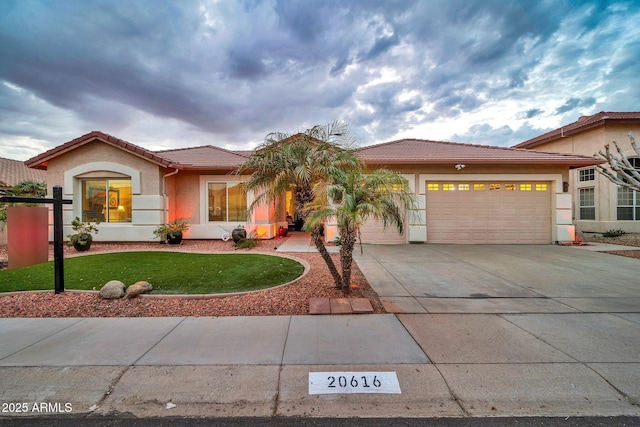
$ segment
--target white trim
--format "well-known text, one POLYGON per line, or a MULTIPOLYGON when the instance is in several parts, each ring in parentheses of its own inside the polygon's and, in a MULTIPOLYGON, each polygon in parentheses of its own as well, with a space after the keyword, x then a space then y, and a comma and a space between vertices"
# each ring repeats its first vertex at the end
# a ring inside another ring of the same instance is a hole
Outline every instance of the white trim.
MULTIPOLYGON (((113 172, 127 176, 131 178, 132 195, 136 195, 141 194, 141 174, 139 170, 121 164, 110 162, 92 162, 77 166, 77 167, 64 171, 64 188, 67 192, 70 188, 73 191, 64 193, 68 195, 78 194, 74 185, 74 180, 77 176, 85 173, 98 171, 113 172)), ((105 178, 109 178, 108 174, 103 177, 105 178)))
POLYGON ((583 187, 578 189, 578 198, 577 202, 578 206, 578 211, 576 217, 583 221, 595 221, 597 217, 596 194, 596 189, 593 184, 588 187, 583 187), (582 205, 581 193, 586 190, 593 190, 593 205, 582 205), (590 219, 582 218, 582 214, 581 209, 583 208, 592 208, 594 212, 594 218, 590 219))
MULTIPOLYGON (((200 225, 219 225, 223 226, 231 223, 235 225, 242 224, 244 225, 248 223, 248 218, 244 221, 239 222, 237 221, 208 221, 208 183, 238 183, 246 181, 249 177, 245 177, 233 175, 200 175, 199 180, 200 221, 200 225)), ((249 198, 247 195, 247 207, 249 204, 249 198)), ((227 203, 227 210, 228 208, 228 201, 227 203)), ((228 192, 228 186, 227 188, 227 194, 228 192)))
POLYGON ((592 183, 596 181, 597 173, 595 169, 595 167, 585 167, 587 168, 583 168, 577 169, 577 178, 578 183, 583 184, 592 183), (580 178, 581 172, 591 171, 593 174, 593 178, 591 179, 585 180, 581 180, 580 178))

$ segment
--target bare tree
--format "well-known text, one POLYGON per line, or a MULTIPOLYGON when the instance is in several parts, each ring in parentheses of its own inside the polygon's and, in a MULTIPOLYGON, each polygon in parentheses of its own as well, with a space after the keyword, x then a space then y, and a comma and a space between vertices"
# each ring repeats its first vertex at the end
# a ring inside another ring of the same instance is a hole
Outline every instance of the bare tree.
MULTIPOLYGON (((596 166, 597 170, 608 178, 612 182, 619 185, 633 190, 640 191, 640 172, 623 152, 617 143, 613 141, 617 154, 611 151, 609 144, 605 145, 605 151, 603 154, 602 150, 595 154, 596 157, 607 162, 611 169, 609 169, 601 165, 596 166)), ((628 136, 636 156, 640 157, 640 148, 636 142, 632 132, 629 132, 628 136)))

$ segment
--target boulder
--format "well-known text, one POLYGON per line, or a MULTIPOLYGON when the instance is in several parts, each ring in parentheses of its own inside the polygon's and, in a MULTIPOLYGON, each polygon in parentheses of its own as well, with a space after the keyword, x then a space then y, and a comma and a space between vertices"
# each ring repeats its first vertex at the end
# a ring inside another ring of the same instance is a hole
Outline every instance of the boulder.
POLYGON ((151 292, 153 288, 151 284, 145 281, 139 281, 131 285, 126 290, 125 298, 129 299, 137 296, 141 294, 151 292))
POLYGON ((117 299, 121 298, 125 295, 125 291, 126 287, 123 283, 117 280, 111 280, 104 285, 99 292, 100 298, 105 299, 117 299))

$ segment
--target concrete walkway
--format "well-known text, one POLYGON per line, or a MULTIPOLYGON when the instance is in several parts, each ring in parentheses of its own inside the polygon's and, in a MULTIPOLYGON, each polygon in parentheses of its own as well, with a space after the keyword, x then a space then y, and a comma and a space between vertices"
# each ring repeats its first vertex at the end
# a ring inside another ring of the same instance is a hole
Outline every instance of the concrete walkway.
MULTIPOLYGON (((288 233, 288 237, 286 241, 279 245, 276 240, 276 252, 317 252, 317 249, 312 241, 309 233, 292 231, 288 233)), ((339 252, 339 247, 333 246, 327 246, 328 253, 335 253, 339 252)))
POLYGON ((0 319, 0 402, 26 402, 26 413, 1 413, 0 417, 63 414, 91 417, 206 416, 468 417, 629 415, 640 417, 640 307, 639 260, 556 246, 489 246, 401 245, 393 246, 366 246, 357 263, 385 302, 401 308, 396 314, 360 315, 243 317, 0 319), (397 376, 400 394, 346 393, 348 385, 335 394, 310 394, 310 374, 318 373, 357 380, 369 373, 391 372, 397 376))

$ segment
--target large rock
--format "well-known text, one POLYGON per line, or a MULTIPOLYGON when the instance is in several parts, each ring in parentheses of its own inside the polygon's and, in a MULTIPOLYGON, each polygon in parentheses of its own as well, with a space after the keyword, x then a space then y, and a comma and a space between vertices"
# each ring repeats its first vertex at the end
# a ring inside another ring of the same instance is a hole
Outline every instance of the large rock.
POLYGON ((126 287, 125 284, 117 280, 111 280, 104 285, 101 289, 99 293, 100 298, 107 299, 117 299, 121 298, 125 295, 125 291, 126 287))
POLYGON ((153 288, 151 284, 145 281, 138 281, 132 285, 127 288, 125 296, 128 299, 133 298, 141 294, 151 292, 153 288))

